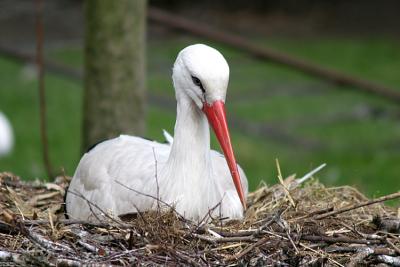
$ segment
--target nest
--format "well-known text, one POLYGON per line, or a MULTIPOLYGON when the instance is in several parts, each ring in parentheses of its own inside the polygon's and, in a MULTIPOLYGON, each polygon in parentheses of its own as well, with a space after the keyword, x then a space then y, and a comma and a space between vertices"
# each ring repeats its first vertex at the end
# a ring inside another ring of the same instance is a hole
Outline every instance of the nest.
POLYGON ((263 186, 248 196, 248 208, 242 221, 224 221, 215 217, 212 223, 201 223, 185 220, 172 209, 137 213, 118 219, 109 218, 96 222, 71 220, 64 217, 63 198, 68 182, 68 177, 58 177, 54 183, 26 183, 10 173, 0 173, 0 265, 67 266, 94 266, 167 265, 220 266, 231 265, 260 266, 273 265, 286 266, 321 265, 330 266, 383 264, 400 266, 400 222, 398 212, 392 207, 384 206, 383 201, 400 197, 400 192, 376 199, 370 200, 354 188, 349 186, 328 188, 314 179, 300 185, 301 181, 290 177, 271 187, 263 186))

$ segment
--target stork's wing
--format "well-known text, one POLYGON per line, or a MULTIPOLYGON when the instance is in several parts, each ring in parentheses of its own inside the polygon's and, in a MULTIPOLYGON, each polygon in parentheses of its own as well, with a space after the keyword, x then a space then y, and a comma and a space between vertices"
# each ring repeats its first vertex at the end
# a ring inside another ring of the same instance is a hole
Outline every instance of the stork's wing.
POLYGON ((66 207, 69 217, 76 219, 93 219, 100 214, 104 212, 110 213, 115 216, 121 214, 148 209, 153 205, 154 199, 143 194, 156 196, 155 192, 157 188, 156 175, 157 171, 162 168, 169 155, 170 146, 141 138, 130 136, 121 135, 120 137, 102 142, 95 147, 83 156, 78 166, 69 188, 66 200, 66 207), (135 191, 128 189, 124 186, 134 189, 135 191), (91 204, 96 202, 96 206, 91 204))

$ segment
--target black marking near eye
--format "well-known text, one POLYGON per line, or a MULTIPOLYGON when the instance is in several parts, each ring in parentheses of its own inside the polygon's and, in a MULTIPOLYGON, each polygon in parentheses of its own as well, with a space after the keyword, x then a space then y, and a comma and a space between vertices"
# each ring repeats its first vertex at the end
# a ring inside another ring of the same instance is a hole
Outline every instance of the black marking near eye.
POLYGON ((205 90, 199 78, 195 77, 196 76, 191 76, 192 78, 193 83, 197 86, 199 86, 202 92, 205 93, 205 90))

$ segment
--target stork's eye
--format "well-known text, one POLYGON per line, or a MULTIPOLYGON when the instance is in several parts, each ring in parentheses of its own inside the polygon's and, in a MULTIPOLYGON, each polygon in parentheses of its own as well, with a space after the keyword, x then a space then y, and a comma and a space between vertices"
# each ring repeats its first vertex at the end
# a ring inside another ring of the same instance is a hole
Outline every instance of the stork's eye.
POLYGON ((192 78, 193 83, 197 86, 200 87, 201 90, 204 94, 205 92, 205 90, 199 78, 195 77, 196 76, 191 76, 192 78))

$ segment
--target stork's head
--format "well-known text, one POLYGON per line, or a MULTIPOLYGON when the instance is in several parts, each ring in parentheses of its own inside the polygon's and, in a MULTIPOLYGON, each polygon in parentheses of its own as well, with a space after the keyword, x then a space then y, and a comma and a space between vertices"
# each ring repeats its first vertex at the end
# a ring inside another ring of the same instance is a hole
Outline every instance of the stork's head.
POLYGON ((232 176, 233 181, 240 199, 244 207, 246 207, 245 199, 236 162, 231 144, 229 132, 226 119, 225 108, 225 101, 227 88, 229 80, 229 67, 225 59, 221 53, 215 49, 206 45, 200 44, 196 44, 184 48, 179 54, 175 62, 173 70, 173 79, 176 92, 176 96, 178 100, 183 97, 189 97, 199 109, 203 111, 212 127, 215 133, 223 151, 232 176))
POLYGON ((215 49, 206 45, 200 44, 196 44, 184 48, 179 54, 175 62, 173 70, 173 79, 176 90, 177 98, 182 94, 188 95, 201 110, 206 103, 210 104, 218 100, 225 102, 226 92, 229 80, 229 67, 225 59, 221 53, 215 49))

